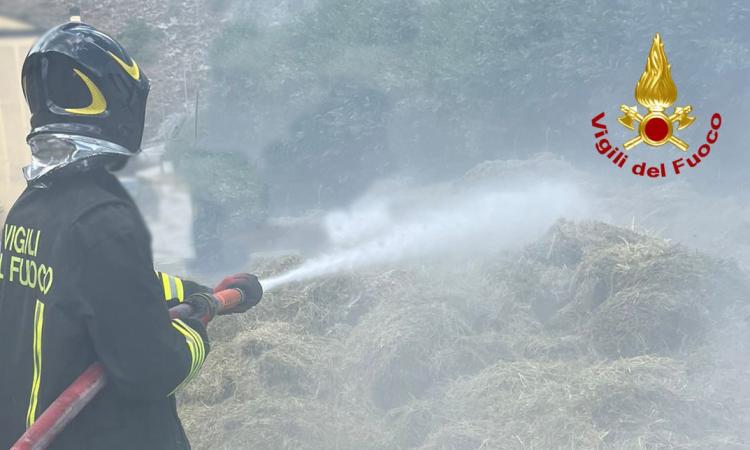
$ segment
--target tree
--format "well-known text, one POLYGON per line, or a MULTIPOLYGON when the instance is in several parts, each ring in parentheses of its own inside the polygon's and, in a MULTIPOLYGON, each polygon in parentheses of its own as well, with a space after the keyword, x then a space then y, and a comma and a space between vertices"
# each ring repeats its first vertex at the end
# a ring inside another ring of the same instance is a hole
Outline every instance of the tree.
POLYGON ((297 190, 298 206, 317 206, 321 199, 361 191, 376 173, 404 173, 431 178, 453 176, 485 159, 521 157, 544 150, 578 158, 591 115, 611 106, 613 114, 619 104, 632 102, 632 90, 642 71, 650 41, 656 31, 662 32, 680 93, 694 105, 710 105, 718 92, 730 97, 728 102, 741 103, 748 72, 748 7, 741 1, 725 1, 720 4, 678 1, 654 2, 643 0, 609 2, 566 0, 551 2, 520 0, 388 0, 373 2, 357 0, 320 0, 318 7, 281 26, 265 28, 239 17, 228 25, 214 44, 212 61, 214 87, 211 97, 211 134, 223 142, 243 144, 251 157, 256 158, 272 191, 297 190), (359 148, 374 154, 367 162, 369 173, 357 179, 360 184, 351 190, 350 179, 337 180, 324 168, 359 175, 363 159, 343 150, 359 118, 326 122, 326 114, 339 80, 350 80, 366 89, 379 92, 388 108, 383 109, 376 128, 387 134, 389 150, 359 148), (313 193, 312 185, 331 195, 313 193), (295 179, 296 169, 304 180, 295 179))

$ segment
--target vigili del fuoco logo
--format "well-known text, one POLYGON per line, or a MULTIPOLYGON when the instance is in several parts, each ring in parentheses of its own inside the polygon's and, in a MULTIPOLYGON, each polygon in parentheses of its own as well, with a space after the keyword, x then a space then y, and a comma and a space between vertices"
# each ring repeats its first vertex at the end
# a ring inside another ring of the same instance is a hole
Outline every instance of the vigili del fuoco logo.
POLYGON ((710 120, 710 127, 702 144, 693 153, 689 152, 690 144, 679 137, 678 132, 690 126, 694 121, 692 105, 670 107, 677 101, 677 88, 671 76, 670 67, 660 35, 657 33, 654 37, 644 71, 635 87, 635 99, 645 110, 642 115, 637 106, 621 105, 622 116, 618 118, 618 122, 627 129, 634 131, 636 135, 622 144, 623 150, 618 147, 613 147, 608 138, 608 129, 604 121, 605 113, 601 112, 590 121, 595 131, 596 151, 607 158, 618 168, 628 168, 635 175, 653 178, 664 178, 671 174, 680 175, 689 169, 697 166, 711 153, 711 146, 717 142, 718 133, 722 120, 720 113, 714 113, 710 120), (672 156, 671 161, 653 165, 635 160, 627 164, 639 144, 676 150, 678 157, 672 156))

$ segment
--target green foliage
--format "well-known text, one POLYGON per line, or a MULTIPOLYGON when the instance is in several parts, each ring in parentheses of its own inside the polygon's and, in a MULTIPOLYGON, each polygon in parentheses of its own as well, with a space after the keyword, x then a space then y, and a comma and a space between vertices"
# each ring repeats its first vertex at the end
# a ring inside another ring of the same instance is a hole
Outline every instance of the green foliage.
POLYGON ((332 206, 342 200, 349 200, 368 187, 369 183, 383 173, 383 161, 389 161, 384 118, 387 107, 385 96, 376 90, 368 89, 352 82, 343 82, 336 86, 316 110, 302 116, 291 125, 291 138, 267 148, 264 154, 268 169, 273 178, 272 191, 276 206, 288 210, 313 205, 317 207, 332 206))
POLYGON ((323 0, 319 5, 315 13, 307 17, 303 25, 317 40, 328 40, 341 44, 356 46, 363 45, 396 45, 414 41, 419 31, 421 9, 415 2, 408 0, 384 0, 376 2, 370 2, 359 0, 323 0))
POLYGON ((124 31, 119 34, 118 40, 133 58, 142 63, 152 63, 158 56, 160 40, 164 38, 164 33, 160 30, 142 19, 136 18, 130 18, 126 23, 124 31))
POLYGON ((166 157, 174 164, 176 172, 189 186, 193 199, 204 203, 211 204, 219 210, 226 211, 232 227, 241 228, 260 223, 267 217, 267 189, 260 177, 255 164, 240 152, 225 149, 217 151, 204 142, 194 140, 194 128, 187 124, 193 124, 192 118, 187 118, 166 144, 166 157))
MULTIPOLYGON (((420 176, 454 175, 483 160, 504 157, 521 157, 541 151, 579 151, 582 124, 590 120, 591 112, 631 100, 633 86, 642 72, 651 38, 656 31, 662 33, 680 92, 689 94, 690 102, 701 104, 717 93, 705 88, 706 82, 722 75, 748 71, 748 44, 737 39, 749 7, 738 1, 722 2, 721 8, 709 3, 670 1, 655 4, 646 0, 604 3, 592 0, 549 2, 518 0, 435 0, 418 2, 407 0, 320 0, 316 8, 285 24, 264 29, 240 14, 224 28, 212 47, 213 89, 210 108, 222 114, 211 114, 209 129, 214 136, 247 146, 249 154, 275 155, 274 168, 299 166, 306 161, 318 161, 315 129, 298 126, 322 107, 341 80, 350 80, 387 98, 390 106, 382 119, 387 129, 388 157, 380 159, 380 172, 418 172, 420 176), (287 137, 268 148, 268 141, 257 138, 269 134, 287 137)), ((327 153, 326 169, 339 172, 355 171, 362 158, 327 153)), ((310 165, 307 189, 317 189, 325 171, 310 165)), ((731 93, 745 77, 736 77, 716 88, 731 93)), ((338 123, 344 128, 330 136, 346 136, 352 121, 338 123)), ((352 186, 344 183, 339 191, 350 195, 352 186)), ((273 185, 275 175, 264 175, 273 185)))

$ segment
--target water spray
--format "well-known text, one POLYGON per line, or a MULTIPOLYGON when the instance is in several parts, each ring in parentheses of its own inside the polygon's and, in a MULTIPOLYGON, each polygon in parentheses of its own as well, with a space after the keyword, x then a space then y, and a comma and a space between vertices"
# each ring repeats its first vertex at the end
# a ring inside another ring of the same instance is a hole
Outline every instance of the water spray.
POLYGON ((334 212, 326 216, 323 224, 333 248, 287 272, 261 281, 265 291, 270 292, 292 283, 378 265, 424 258, 477 256, 500 251, 523 244, 536 237, 561 216, 579 216, 585 213, 583 197, 575 188, 566 184, 542 184, 528 189, 511 191, 471 190, 434 199, 419 199, 416 204, 402 204, 397 195, 382 199, 368 199, 354 206, 351 210, 334 212))

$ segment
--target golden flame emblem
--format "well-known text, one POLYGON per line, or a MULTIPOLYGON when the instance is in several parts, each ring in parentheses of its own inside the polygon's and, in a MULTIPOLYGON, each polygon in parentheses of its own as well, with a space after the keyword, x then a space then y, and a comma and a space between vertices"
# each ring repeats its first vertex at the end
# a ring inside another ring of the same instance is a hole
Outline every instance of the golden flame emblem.
POLYGON ((635 90, 635 97, 638 103, 651 111, 661 111, 669 107, 676 101, 677 95, 677 89, 671 77, 670 67, 664 49, 664 45, 658 33, 656 34, 647 60, 646 67, 637 84, 635 90))
POLYGON ((638 111, 637 106, 621 105, 620 109, 624 114, 618 120, 622 125, 631 130, 635 130, 633 122, 639 123, 638 130, 639 135, 625 143, 624 148, 628 150, 642 142, 654 147, 663 145, 669 142, 682 151, 687 151, 689 145, 680 139, 673 135, 675 121, 678 125, 676 129, 681 130, 692 124, 695 118, 688 115, 692 112, 692 107, 688 105, 684 107, 676 107, 670 116, 664 113, 677 99, 677 88, 671 76, 671 67, 668 61, 660 35, 657 33, 654 37, 644 71, 636 85, 635 92, 635 100, 649 111, 644 117, 638 111))

